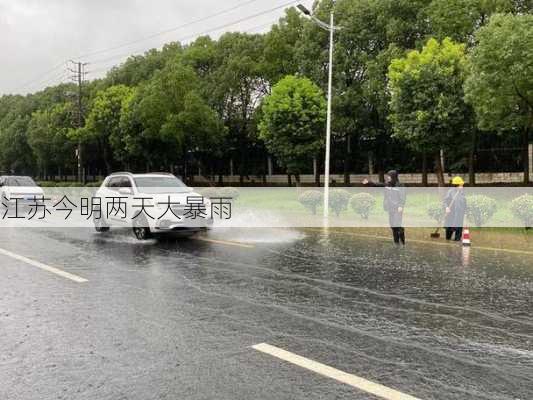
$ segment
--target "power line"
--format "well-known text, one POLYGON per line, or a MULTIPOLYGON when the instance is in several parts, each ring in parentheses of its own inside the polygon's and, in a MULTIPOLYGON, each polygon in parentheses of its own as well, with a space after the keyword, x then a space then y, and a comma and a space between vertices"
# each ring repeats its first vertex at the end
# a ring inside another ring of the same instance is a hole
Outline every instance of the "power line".
POLYGON ((49 78, 40 81, 28 86, 28 92, 32 92, 34 88, 35 90, 36 91, 43 90, 48 87, 51 86, 59 84, 64 82, 67 77, 68 79, 68 74, 64 71, 60 71, 60 73, 49 77, 49 78))
POLYGON ((238 4, 234 6, 220 11, 214 14, 186 23, 182 25, 164 30, 139 39, 104 49, 86 53, 77 57, 79 58, 85 58, 115 50, 125 47, 128 47, 134 44, 140 43, 151 39, 160 36, 206 21, 231 12, 243 7, 259 1, 260 0, 250 0, 243 3, 238 4))
MULTIPOLYGON (((270 27, 275 24, 278 20, 277 19, 264 24, 258 25, 244 30, 240 32, 249 33, 257 31, 258 31, 264 28, 270 27)), ((92 69, 88 72, 92 74, 105 71, 108 71, 117 65, 114 62, 113 64, 95 69, 92 69)), ((106 61, 112 61, 116 59, 117 58, 116 56, 106 61)), ((105 61, 103 61, 97 62, 99 61, 95 62, 99 64, 105 63, 105 61)), ((128 52, 127 56, 131 56, 133 54, 129 53, 128 52)), ((90 63, 93 64, 95 63, 90 63)))
POLYGON ((17 92, 28 87, 29 86, 35 83, 39 83, 44 80, 46 81, 50 74, 56 70, 57 70, 62 67, 66 64, 66 60, 65 60, 51 68, 43 73, 32 79, 26 82, 14 90, 13 91, 13 92, 17 92))
MULTIPOLYGON (((113 47, 84 54, 79 57, 88 57, 112 51, 138 43, 196 24, 233 11, 239 8, 253 3, 260 0, 250 0, 245 2, 221 11, 211 15, 174 28, 168 29, 134 41, 113 47)), ((294 4, 299 0, 294 0, 272 8, 219 26, 177 39, 177 41, 182 41, 211 33, 228 27, 272 12, 294 4)), ((40 84, 43 80, 48 81, 47 77, 53 72, 68 63, 68 59, 58 64, 12 91, 13 92, 18 92, 32 84, 40 84)), ((94 61, 92 64, 100 64, 128 56, 134 55, 130 52, 121 54, 111 57, 94 61)), ((257 27, 253 29, 258 29, 261 27, 257 27)))
MULTIPOLYGON (((293 0, 267 10, 262 11, 258 13, 245 17, 239 19, 225 24, 196 33, 181 37, 175 40, 181 42, 185 41, 192 38, 195 38, 238 24, 245 21, 259 17, 289 6, 293 4, 298 3, 298 0, 293 0)), ((99 59, 91 61, 91 64, 98 64, 103 63, 117 59, 132 55, 132 53, 128 52, 102 59, 99 59)), ((142 49, 145 51, 147 49, 142 49)))
MULTIPOLYGON (((230 12, 242 7, 253 3, 260 0, 250 0, 245 2, 200 19, 194 21, 180 26, 156 33, 144 38, 110 48, 87 53, 76 58, 81 58, 103 53, 114 50, 134 44, 168 33, 172 32, 197 23, 205 21, 230 12)), ((48 77, 53 72, 64 66, 69 60, 63 60, 55 66, 24 83, 20 86, 10 91, 13 92, 18 92, 35 83, 40 83, 40 81, 48 77)))

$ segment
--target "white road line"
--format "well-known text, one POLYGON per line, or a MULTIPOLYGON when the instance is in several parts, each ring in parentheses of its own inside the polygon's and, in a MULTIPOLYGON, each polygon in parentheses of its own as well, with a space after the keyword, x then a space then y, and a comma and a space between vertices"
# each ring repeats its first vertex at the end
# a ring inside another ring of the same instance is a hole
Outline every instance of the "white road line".
POLYGON ((420 399, 376 383, 372 382, 360 377, 338 370, 334 368, 306 358, 265 343, 255 345, 251 347, 256 350, 288 362, 319 374, 349 385, 353 387, 368 393, 387 400, 420 400, 420 399))
POLYGON ((38 268, 55 274, 62 277, 73 281, 79 283, 83 283, 88 282, 88 280, 78 276, 48 265, 42 263, 37 261, 32 260, 28 258, 11 252, 0 248, 0 254, 22 262, 27 264, 38 268))
POLYGON ((240 242, 231 241, 219 240, 198 237, 194 239, 196 240, 217 244, 231 246, 246 248, 255 248, 255 246, 253 245, 240 242))

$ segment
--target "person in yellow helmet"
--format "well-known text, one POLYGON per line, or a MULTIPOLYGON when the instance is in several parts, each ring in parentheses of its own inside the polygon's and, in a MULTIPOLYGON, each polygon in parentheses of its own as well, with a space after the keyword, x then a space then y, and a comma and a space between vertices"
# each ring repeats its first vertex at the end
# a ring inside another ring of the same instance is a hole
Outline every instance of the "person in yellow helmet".
POLYGON ((464 192, 464 181, 461 177, 457 176, 452 179, 452 186, 447 193, 446 197, 444 198, 445 216, 445 221, 446 239, 451 240, 453 235, 455 241, 460 241, 462 237, 462 233, 467 206, 467 201, 464 192))

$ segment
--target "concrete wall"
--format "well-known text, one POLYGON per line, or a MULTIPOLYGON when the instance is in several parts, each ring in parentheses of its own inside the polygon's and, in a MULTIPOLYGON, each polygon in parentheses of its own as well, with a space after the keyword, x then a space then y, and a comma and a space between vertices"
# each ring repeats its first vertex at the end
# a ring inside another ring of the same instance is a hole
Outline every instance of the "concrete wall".
MULTIPOLYGON (((515 184, 519 184, 523 182, 523 173, 515 172, 507 173, 476 173, 476 184, 480 185, 487 184, 499 184, 504 183, 515 184)), ((416 173, 404 173, 400 175, 401 181, 406 184, 422 184, 422 174, 416 173)), ((355 174, 350 174, 350 182, 353 184, 361 184, 365 178, 378 182, 380 177, 376 174, 371 175, 355 174)), ((288 181, 286 175, 272 175, 266 177, 266 182, 271 184, 286 185, 288 181)), ((244 179, 244 184, 262 184, 263 180, 262 176, 250 176, 244 179)), ((239 176, 223 176, 223 183, 228 185, 235 184, 239 184, 240 181, 239 176)), ((300 176, 301 184, 314 184, 315 180, 314 175, 309 174, 300 176)), ((330 178, 338 185, 344 184, 344 175, 334 174, 330 178)), ((437 176, 431 172, 428 176, 428 184, 437 184, 437 176)), ((194 176, 194 182, 200 184, 208 182, 205 177, 194 176)), ((458 174, 468 183, 469 179, 468 174, 458 174)), ((451 179, 451 176, 445 175, 445 179, 451 179)), ((321 174, 321 182, 324 183, 324 178, 321 174)))

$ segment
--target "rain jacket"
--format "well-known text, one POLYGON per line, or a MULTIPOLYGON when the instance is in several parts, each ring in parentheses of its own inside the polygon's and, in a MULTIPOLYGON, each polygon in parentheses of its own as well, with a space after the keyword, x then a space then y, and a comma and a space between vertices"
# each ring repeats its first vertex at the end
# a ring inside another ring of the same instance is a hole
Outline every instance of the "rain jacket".
POLYGON ((449 189, 443 201, 445 207, 449 207, 452 211, 445 216, 444 227, 463 227, 464 223, 464 218, 466 213, 467 207, 467 201, 463 190, 455 187, 449 189))
POLYGON ((385 189, 383 205, 384 210, 389 213, 389 222, 391 227, 402 227, 403 212, 398 212, 398 208, 404 208, 406 201, 406 194, 405 187, 400 183, 397 171, 392 170, 387 173, 391 178, 391 181, 385 185, 385 189))

